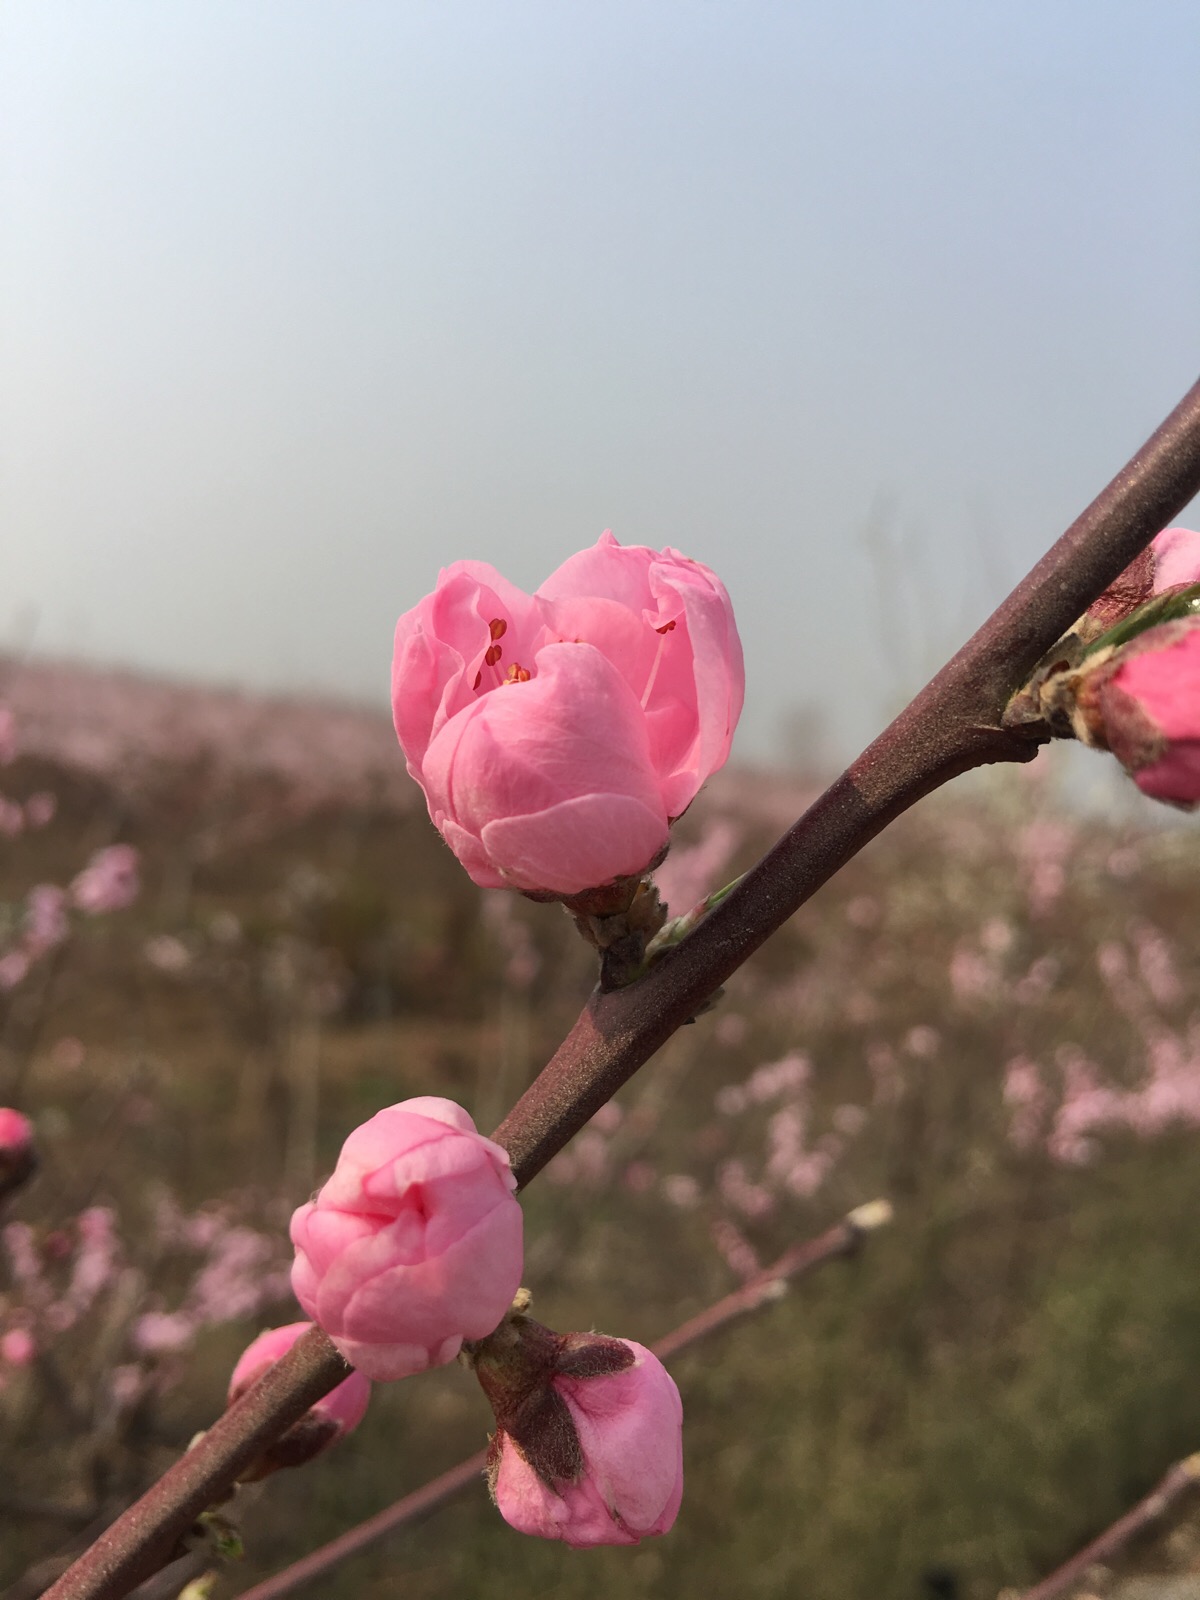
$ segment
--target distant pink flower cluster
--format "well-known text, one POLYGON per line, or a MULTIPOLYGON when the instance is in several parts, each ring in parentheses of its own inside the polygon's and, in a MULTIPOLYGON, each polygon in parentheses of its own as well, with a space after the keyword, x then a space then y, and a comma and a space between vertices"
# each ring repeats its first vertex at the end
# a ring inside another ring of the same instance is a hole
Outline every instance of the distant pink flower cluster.
MULTIPOLYGON (((98 851, 67 890, 55 884, 39 883, 28 892, 18 935, 0 954, 0 994, 20 986, 38 962, 66 941, 70 932, 69 910, 72 906, 88 914, 125 908, 138 894, 137 852, 125 844, 98 851)), ((15 837, 26 829, 47 826, 56 812, 55 795, 39 790, 21 804, 0 794, 0 835, 15 837)), ((15 718, 9 708, 0 706, 0 766, 14 759, 17 747, 15 718)))
POLYGON ((134 1351, 143 1356, 166 1356, 189 1348, 203 1329, 255 1317, 267 1307, 286 1299, 289 1291, 289 1273, 275 1236, 236 1221, 222 1208, 208 1208, 188 1216, 179 1212, 167 1195, 160 1198, 158 1232, 164 1246, 199 1257, 195 1273, 177 1308, 169 1311, 151 1306, 137 1317, 130 1332, 134 1351))
MULTIPOLYGON (((1028 1149, 1041 1145, 1054 1160, 1075 1166, 1093 1159, 1099 1150, 1094 1135, 1105 1130, 1125 1130, 1145 1140, 1158 1137, 1173 1127, 1200 1127, 1200 1023, 1193 1023, 1185 1037, 1169 1029, 1142 1005, 1122 948, 1111 942, 1100 947, 1097 960, 1119 1007, 1142 1026, 1146 1055, 1142 1081, 1131 1088, 1105 1083, 1101 1069, 1077 1045, 1063 1045, 1056 1053, 1057 1074, 1048 1073, 1025 1055, 1011 1061, 1005 1071, 1004 1100, 1010 1109, 1009 1136, 1017 1148, 1028 1149)), ((1162 950, 1155 950, 1145 966, 1161 986, 1164 971, 1162 950)), ((1175 996, 1170 983, 1158 992, 1175 996)))
MULTIPOLYGON (((15 838, 28 828, 37 829, 46 826, 55 814, 57 801, 53 794, 39 790, 22 803, 0 793, 0 836, 15 838)), ((18 754, 19 748, 16 719, 10 707, 0 706, 0 766, 10 765, 18 754)))
POLYGON ((37 885, 27 897, 25 918, 17 941, 0 956, 0 992, 11 990, 23 982, 38 960, 64 939, 68 930, 64 909, 66 902, 65 892, 53 884, 37 885))
POLYGON ((711 570, 675 551, 621 546, 607 531, 595 546, 570 558, 530 597, 485 563, 459 560, 440 574, 437 587, 397 624, 392 684, 395 725, 411 776, 422 786, 433 822, 477 884, 570 896, 649 869, 667 847, 670 823, 687 809, 702 783, 727 760, 745 691, 742 652, 727 592, 711 570))

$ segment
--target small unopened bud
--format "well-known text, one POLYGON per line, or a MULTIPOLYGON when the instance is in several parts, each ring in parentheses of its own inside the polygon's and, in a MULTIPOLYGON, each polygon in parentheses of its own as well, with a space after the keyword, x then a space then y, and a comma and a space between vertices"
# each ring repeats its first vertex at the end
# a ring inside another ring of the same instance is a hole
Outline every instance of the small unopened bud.
POLYGON ((12 1108, 0 1107, 0 1199, 20 1188, 33 1174, 39 1162, 34 1144, 34 1126, 26 1116, 12 1108))
MULTIPOLYGON (((256 1481, 279 1469, 303 1465, 358 1426, 369 1403, 371 1384, 361 1373, 355 1372, 316 1403, 297 1422, 263 1452, 241 1476, 241 1482, 256 1481)), ((314 1325, 303 1321, 263 1332, 249 1345, 237 1363, 231 1376, 227 1404, 232 1405, 277 1361, 314 1325)))
POLYGON ((1077 695, 1080 716, 1086 723, 1089 742, 1111 750, 1145 794, 1189 810, 1200 803, 1200 616, 1154 626, 1111 655, 1095 671, 1082 673, 1077 695))
POLYGON ((666 1533, 675 1522, 682 1495, 682 1410, 677 1388, 656 1356, 637 1343, 590 1333, 557 1334, 516 1311, 489 1338, 469 1347, 469 1356, 496 1415, 497 1427, 489 1448, 488 1481, 496 1505, 510 1525, 523 1532, 580 1548, 606 1544, 634 1544, 644 1537, 666 1533))

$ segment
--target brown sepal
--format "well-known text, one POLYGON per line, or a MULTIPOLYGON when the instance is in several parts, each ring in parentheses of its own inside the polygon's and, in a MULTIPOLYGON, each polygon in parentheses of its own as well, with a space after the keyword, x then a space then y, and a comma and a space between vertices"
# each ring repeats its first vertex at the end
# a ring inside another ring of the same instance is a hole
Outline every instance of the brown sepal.
POLYGON ((530 1393, 504 1421, 503 1429, 519 1452, 546 1485, 555 1489, 559 1483, 577 1483, 582 1477, 584 1462, 577 1431, 568 1406, 555 1389, 548 1385, 530 1393))
POLYGON ((564 1336, 556 1364, 556 1372, 566 1377, 584 1379, 611 1375, 628 1369, 634 1365, 637 1358, 635 1353, 625 1341, 601 1335, 586 1333, 573 1333, 564 1336))

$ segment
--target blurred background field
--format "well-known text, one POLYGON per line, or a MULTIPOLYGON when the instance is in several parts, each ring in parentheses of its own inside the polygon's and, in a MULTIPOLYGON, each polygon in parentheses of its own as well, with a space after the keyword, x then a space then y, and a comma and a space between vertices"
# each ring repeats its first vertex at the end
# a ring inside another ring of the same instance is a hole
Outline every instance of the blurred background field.
MULTIPOLYGON (((688 1491, 676 1531, 639 1549, 577 1554, 511 1534, 477 1491, 319 1581, 331 1595, 673 1595, 987 1597, 1042 1575, 1147 1490, 1170 1462, 1200 1446, 1200 1161, 1200 967, 1191 933, 1200 878, 1194 827, 1142 811, 1083 816, 1056 793, 1054 754, 932 799, 878 840, 737 975, 716 1008, 679 1033, 527 1193, 527 1278, 545 1321, 652 1340, 860 1202, 886 1195, 896 1220, 854 1259, 825 1267, 768 1310, 680 1359, 688 1491)), ((298 1315, 286 1287, 286 1218, 328 1171, 347 1131, 381 1105, 418 1093, 448 1093, 491 1128, 560 1040, 592 983, 589 953, 556 909, 474 889, 431 829, 384 717, 327 704, 278 702, 39 663, 6 672, 7 763, 0 772, 0 1098, 34 1117, 44 1166, 5 1212, 0 1261, 0 1581, 33 1595, 55 1552, 145 1484, 219 1409, 231 1364, 254 1331, 298 1315), (131 845, 138 877, 103 909, 79 887, 81 869, 131 845)), ((245 1515, 247 1554, 217 1591, 230 1596, 481 1447, 489 1415, 469 1373, 455 1367, 377 1391, 362 1430, 322 1462, 270 1480, 245 1515)), ((746 867, 807 802, 810 777, 733 769, 715 778, 680 825, 660 886, 677 911, 746 867)), ((1142 1568, 1185 1568, 1196 1554, 1186 1512, 1179 1528, 1136 1556, 1142 1568)))

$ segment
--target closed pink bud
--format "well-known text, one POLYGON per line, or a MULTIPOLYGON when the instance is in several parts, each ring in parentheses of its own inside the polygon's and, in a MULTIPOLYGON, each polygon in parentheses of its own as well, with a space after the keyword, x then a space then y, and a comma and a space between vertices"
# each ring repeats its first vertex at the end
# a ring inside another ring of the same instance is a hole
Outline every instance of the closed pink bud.
POLYGON ((567 560, 531 597, 483 563, 463 560, 442 571, 436 589, 397 623, 392 683, 394 720, 410 773, 423 788, 432 820, 477 884, 569 896, 644 872, 666 847, 669 827, 727 758, 745 692, 742 653, 727 591, 709 569, 673 551, 621 546, 607 531, 595 546, 567 560))
POLYGON ((1097 671, 1098 682, 1090 698, 1107 744, 1147 795, 1189 809, 1200 803, 1200 617, 1169 623, 1147 630, 1118 652, 1097 671))
POLYGON ((449 1100, 422 1096, 382 1110, 348 1136, 333 1174, 311 1203, 301 1206, 292 1217, 291 1238, 297 1249, 291 1284, 302 1307, 325 1331, 348 1361, 370 1378, 387 1382, 454 1359, 464 1339, 484 1338, 501 1321, 519 1285, 522 1263, 522 1218, 506 1151, 478 1133, 468 1113, 449 1100))
POLYGON ((592 1334, 572 1334, 561 1338, 525 1319, 515 1318, 510 1332, 502 1331, 476 1355, 476 1371, 495 1408, 498 1426, 490 1449, 489 1482, 500 1514, 518 1531, 579 1547, 628 1544, 667 1532, 675 1522, 683 1495, 682 1408, 677 1387, 657 1358, 639 1343, 592 1334))
MULTIPOLYGON (((304 1416, 271 1445, 242 1479, 249 1482, 277 1469, 301 1465, 355 1429, 361 1421, 369 1404, 371 1385, 368 1378, 356 1371, 313 1405, 304 1416)), ((262 1374, 292 1348, 297 1339, 314 1325, 303 1321, 262 1332, 245 1350, 231 1374, 227 1404, 232 1405, 262 1374)))

